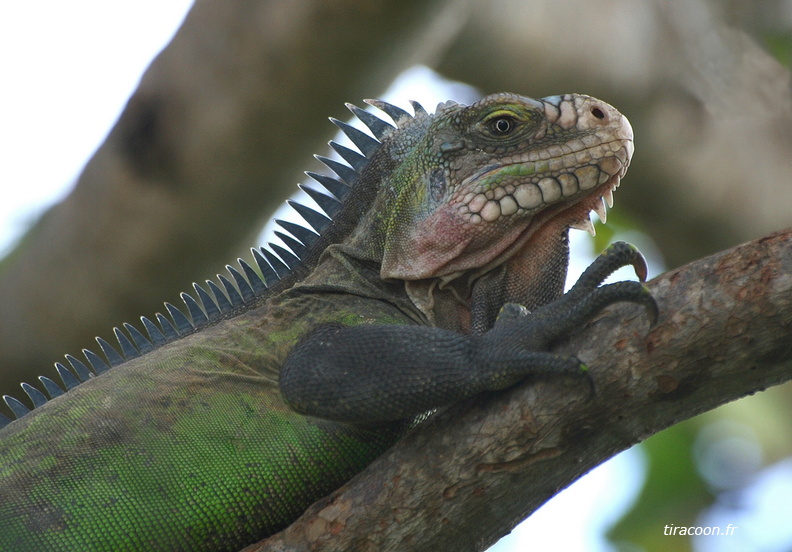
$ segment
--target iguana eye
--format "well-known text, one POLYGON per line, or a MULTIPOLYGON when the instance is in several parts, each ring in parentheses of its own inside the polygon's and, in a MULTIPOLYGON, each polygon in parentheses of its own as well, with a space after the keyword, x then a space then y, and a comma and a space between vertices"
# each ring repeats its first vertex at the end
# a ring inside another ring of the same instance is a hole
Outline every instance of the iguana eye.
POLYGON ((499 116, 488 121, 487 125, 492 134, 496 136, 505 136, 512 133, 517 126, 516 122, 513 117, 505 116, 499 116))

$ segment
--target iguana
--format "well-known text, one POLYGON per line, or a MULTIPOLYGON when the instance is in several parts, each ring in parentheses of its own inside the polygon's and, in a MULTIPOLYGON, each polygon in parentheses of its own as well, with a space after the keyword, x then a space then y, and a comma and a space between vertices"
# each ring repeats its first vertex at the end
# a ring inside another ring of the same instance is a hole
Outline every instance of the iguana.
POLYGON ((643 304, 652 318, 657 306, 639 281, 599 285, 616 268, 632 264, 642 281, 646 275, 642 257, 633 247, 617 243, 600 256, 567 294, 562 295, 568 259, 568 228, 591 229, 590 210, 604 214, 633 154, 633 132, 626 118, 608 104, 584 95, 555 96, 537 100, 501 92, 468 106, 446 101, 431 115, 414 101, 414 115, 383 101, 367 101, 393 119, 395 126, 356 106, 347 105, 372 134, 332 119, 361 152, 330 142, 345 163, 319 157, 338 177, 308 173, 335 197, 305 188, 329 217, 299 204, 292 205, 317 232, 280 220, 284 245, 252 250, 260 274, 243 261, 203 287, 194 283, 195 295, 182 294, 188 315, 166 302, 169 317, 141 318, 147 336, 130 324, 116 330, 118 348, 98 338, 103 356, 84 349, 85 362, 67 354, 68 365, 55 363, 66 390, 47 377, 39 377, 46 393, 22 383, 34 409, 7 395, 3 398, 17 418, 0 429, 0 541, 1 551, 233 551, 286 527, 314 501, 342 485, 433 411, 486 390, 501 390, 533 375, 586 374, 580 360, 549 353, 549 348, 614 301, 643 304))

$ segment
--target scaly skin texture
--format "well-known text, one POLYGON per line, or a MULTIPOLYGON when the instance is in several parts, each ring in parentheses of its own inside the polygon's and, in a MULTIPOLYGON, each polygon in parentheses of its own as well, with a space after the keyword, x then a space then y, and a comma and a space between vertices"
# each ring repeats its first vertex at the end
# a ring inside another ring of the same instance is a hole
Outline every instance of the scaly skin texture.
MULTIPOLYGON (((398 128, 381 134, 382 145, 370 157, 332 225, 291 276, 233 316, 111 369, 0 429, 0 551, 236 550, 285 527, 315 500, 337 488, 394 443, 422 412, 488 389, 501 389, 536 372, 580 372, 578 361, 545 353, 550 344, 612 302, 627 300, 650 305, 651 300, 635 282, 603 294, 601 287, 554 307, 562 291, 568 254, 566 237, 569 226, 585 227, 588 216, 617 186, 632 153, 632 131, 623 115, 599 100, 577 95, 534 100, 510 94, 495 94, 470 107, 447 103, 433 116, 420 111, 414 117, 394 115, 398 128), (512 305, 496 323, 497 313, 508 302, 539 310, 539 316, 515 315, 512 305)), ((629 253, 620 264, 636 264, 636 254, 629 253)))

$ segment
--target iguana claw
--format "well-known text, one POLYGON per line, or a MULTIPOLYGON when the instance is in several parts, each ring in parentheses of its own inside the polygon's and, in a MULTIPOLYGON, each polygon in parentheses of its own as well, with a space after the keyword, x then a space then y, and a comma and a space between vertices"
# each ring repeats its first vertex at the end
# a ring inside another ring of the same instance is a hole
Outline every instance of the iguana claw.
POLYGON ((625 242, 619 241, 612 244, 584 271, 575 284, 569 291, 567 295, 590 291, 600 286, 605 279, 617 270, 626 266, 632 266, 640 282, 645 282, 647 277, 648 269, 645 258, 636 247, 625 242))
POLYGON ((513 331, 520 333, 530 349, 543 350, 564 339, 582 327, 609 305, 621 302, 631 302, 644 306, 651 327, 658 321, 658 307, 650 292, 641 282, 625 281, 602 285, 603 281, 620 267, 633 266, 639 278, 646 280, 646 260, 635 247, 624 242, 616 242, 609 247, 588 267, 570 290, 560 298, 529 313, 517 305, 504 305, 495 326, 505 333, 513 331))

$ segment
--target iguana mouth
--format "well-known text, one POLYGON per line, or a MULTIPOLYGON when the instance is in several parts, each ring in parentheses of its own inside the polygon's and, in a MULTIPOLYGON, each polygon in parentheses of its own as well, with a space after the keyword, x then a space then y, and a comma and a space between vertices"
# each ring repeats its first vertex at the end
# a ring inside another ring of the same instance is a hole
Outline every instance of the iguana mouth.
MULTIPOLYGON (((596 195, 596 191, 601 190, 600 201, 591 201, 591 205, 587 211, 595 211, 604 222, 607 216, 606 206, 613 207, 613 190, 619 186, 621 177, 625 174, 631 155, 632 141, 617 140, 599 147, 618 147, 611 156, 603 158, 599 163, 582 166, 554 176, 545 176, 538 180, 500 186, 483 191, 467 193, 461 201, 460 212, 471 224, 490 223, 507 216, 535 213, 535 217, 557 204, 569 205, 570 201, 574 202, 576 195, 585 194, 583 201, 596 195)), ((589 231, 594 228, 582 221, 573 224, 582 225, 581 229, 589 231)), ((475 177, 484 180, 488 175, 484 173, 475 177)), ((519 170, 520 165, 513 165, 515 171, 519 170)), ((579 206, 580 200, 573 205, 579 206)), ((499 167, 498 171, 503 171, 503 167, 499 167)))
MULTIPOLYGON (((614 201, 613 192, 620 186, 621 178, 625 175, 632 156, 633 144, 632 140, 617 140, 613 142, 614 155, 605 158, 595 165, 589 165, 583 168, 554 177, 544 177, 536 184, 524 184, 517 187, 532 186, 542 191, 558 189, 560 193, 553 191, 558 197, 547 194, 543 196, 549 200, 540 205, 528 223, 509 245, 487 263, 469 274, 471 280, 506 262, 516 254, 529 248, 537 235, 551 233, 560 235, 569 228, 586 231, 595 236, 595 230, 590 218, 591 211, 595 212, 603 223, 607 221, 607 208, 613 207, 614 201)), ((452 280, 456 275, 441 279, 447 282, 452 280)))

